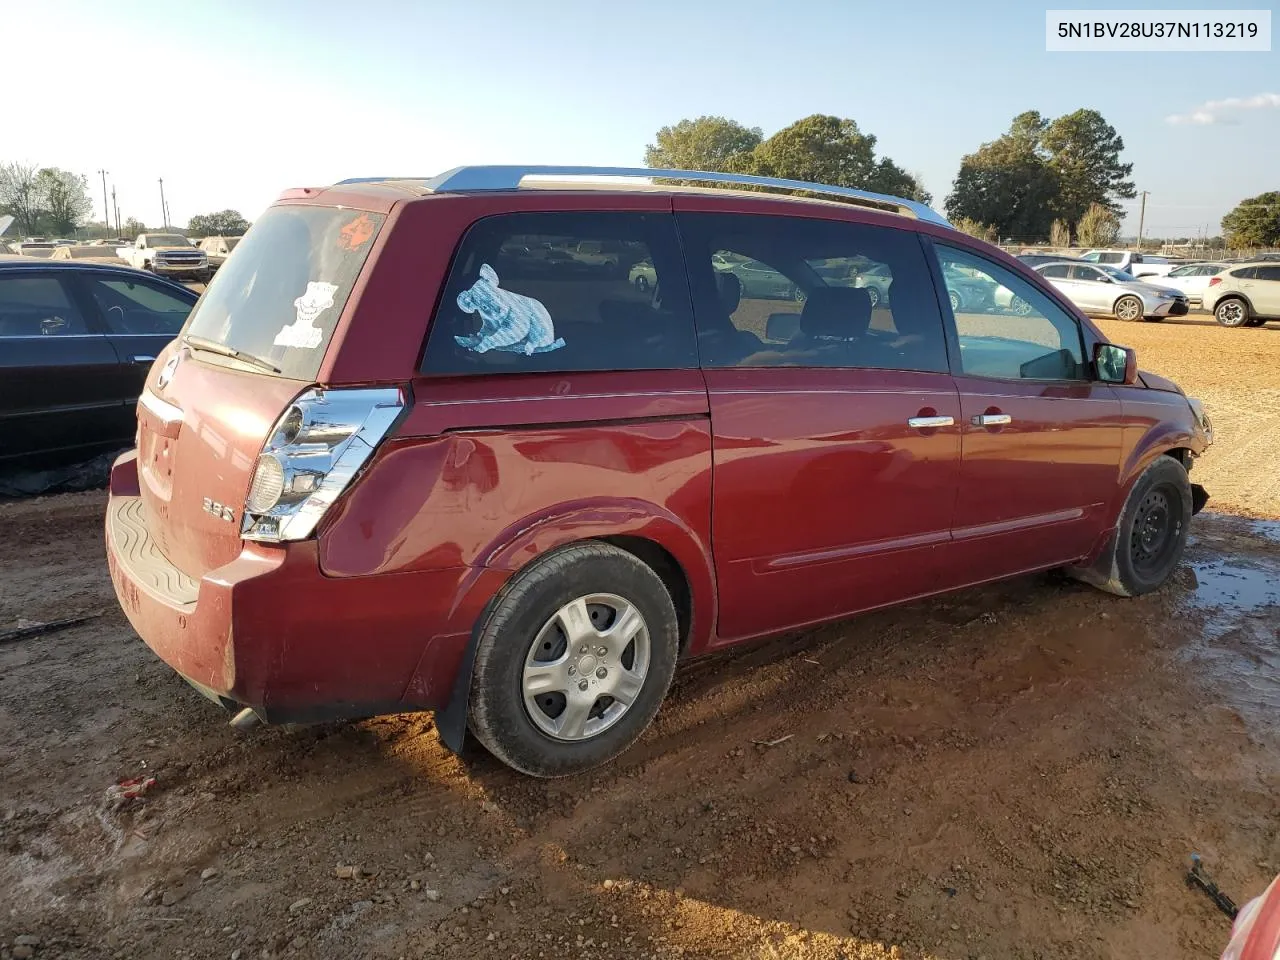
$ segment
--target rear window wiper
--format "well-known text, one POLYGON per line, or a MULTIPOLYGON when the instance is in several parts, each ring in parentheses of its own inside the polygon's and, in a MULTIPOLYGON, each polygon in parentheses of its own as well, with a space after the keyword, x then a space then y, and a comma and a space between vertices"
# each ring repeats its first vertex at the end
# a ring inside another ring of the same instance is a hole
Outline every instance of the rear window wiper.
POLYGON ((206 338, 186 334, 183 338, 183 343, 197 349, 235 359, 268 371, 275 374, 281 374, 282 370, 264 359, 206 338))

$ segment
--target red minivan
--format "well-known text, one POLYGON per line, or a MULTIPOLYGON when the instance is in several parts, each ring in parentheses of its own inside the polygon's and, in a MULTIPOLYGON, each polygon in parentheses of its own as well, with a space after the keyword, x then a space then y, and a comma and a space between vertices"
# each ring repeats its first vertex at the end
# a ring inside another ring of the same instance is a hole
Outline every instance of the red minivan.
POLYGON ((445 744, 458 750, 468 729, 503 762, 538 777, 573 774, 618 756, 653 719, 679 660, 760 637, 1029 571, 1060 567, 1121 596, 1158 588, 1179 563, 1190 519, 1206 498, 1187 473, 1212 436, 1202 408, 1167 380, 1137 371, 1133 352, 1110 344, 1078 310, 1018 261, 960 233, 923 204, 854 190, 736 175, 625 169, 470 167, 429 179, 368 179, 288 192, 259 219, 212 282, 177 339, 157 358, 138 406, 137 449, 115 463, 105 528, 111 572, 122 608, 147 644, 195 687, 243 718, 294 722, 433 709, 445 744), (636 183, 638 176, 804 191, 805 196, 636 183))

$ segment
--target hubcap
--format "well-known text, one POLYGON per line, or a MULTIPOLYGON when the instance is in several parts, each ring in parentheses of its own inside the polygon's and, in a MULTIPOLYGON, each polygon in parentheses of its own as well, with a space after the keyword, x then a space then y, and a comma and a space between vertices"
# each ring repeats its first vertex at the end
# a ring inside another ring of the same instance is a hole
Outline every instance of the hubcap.
POLYGON ((1130 538, 1130 553, 1135 569, 1144 573, 1157 571, 1164 565, 1175 548, 1181 531, 1182 521, 1177 515, 1171 493, 1163 488, 1156 488, 1148 492, 1138 507, 1130 538))
POLYGON ((1121 301, 1116 311, 1118 317, 1123 320, 1134 320, 1141 310, 1136 301, 1130 298, 1127 298, 1121 301))
POLYGON ((591 739, 615 724, 630 708, 641 691, 650 663, 650 636, 641 612, 625 598, 611 594, 594 594, 574 599, 557 610, 541 628, 528 651, 522 677, 522 692, 527 713, 540 730, 555 739, 571 741, 591 739))

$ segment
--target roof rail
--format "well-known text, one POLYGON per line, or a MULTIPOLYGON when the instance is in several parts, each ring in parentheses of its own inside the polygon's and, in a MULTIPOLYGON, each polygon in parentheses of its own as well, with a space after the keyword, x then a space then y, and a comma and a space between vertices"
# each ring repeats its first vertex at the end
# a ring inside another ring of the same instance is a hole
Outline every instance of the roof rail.
MULTIPOLYGON (((651 168, 607 167, 590 167, 543 165, 526 166, 503 165, 499 166, 460 166, 432 178, 405 178, 425 180, 425 186, 435 193, 481 192, 519 189, 524 179, 532 177, 657 178, 768 187, 809 192, 845 198, 914 217, 920 220, 946 226, 950 225, 944 217, 925 204, 908 199, 851 188, 787 179, 732 173, 651 168)), ((370 182, 391 178, 357 178, 342 181, 343 184, 370 182)))

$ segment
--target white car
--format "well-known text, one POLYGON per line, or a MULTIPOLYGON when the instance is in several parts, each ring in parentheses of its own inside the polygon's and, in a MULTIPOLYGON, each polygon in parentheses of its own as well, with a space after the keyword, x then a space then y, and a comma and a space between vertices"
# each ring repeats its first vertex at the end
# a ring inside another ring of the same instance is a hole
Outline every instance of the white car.
POLYGON ((1034 268, 1088 316, 1110 315, 1125 321, 1145 320, 1159 321, 1168 316, 1185 316, 1189 308, 1187 296, 1180 291, 1159 283, 1138 279, 1125 272, 1103 264, 1075 263, 1051 263, 1034 268))
POLYGON ((1162 285, 1177 289, 1186 294, 1191 304, 1196 305, 1202 304, 1205 293, 1213 277, 1217 276, 1227 269, 1231 264, 1219 263, 1200 263, 1178 267, 1161 280, 1162 285))
POLYGON ((1128 273, 1138 279, 1153 276, 1163 277, 1184 263, 1159 256, 1127 250, 1107 249, 1089 250, 1081 255, 1080 259, 1090 263, 1107 265, 1128 273))

